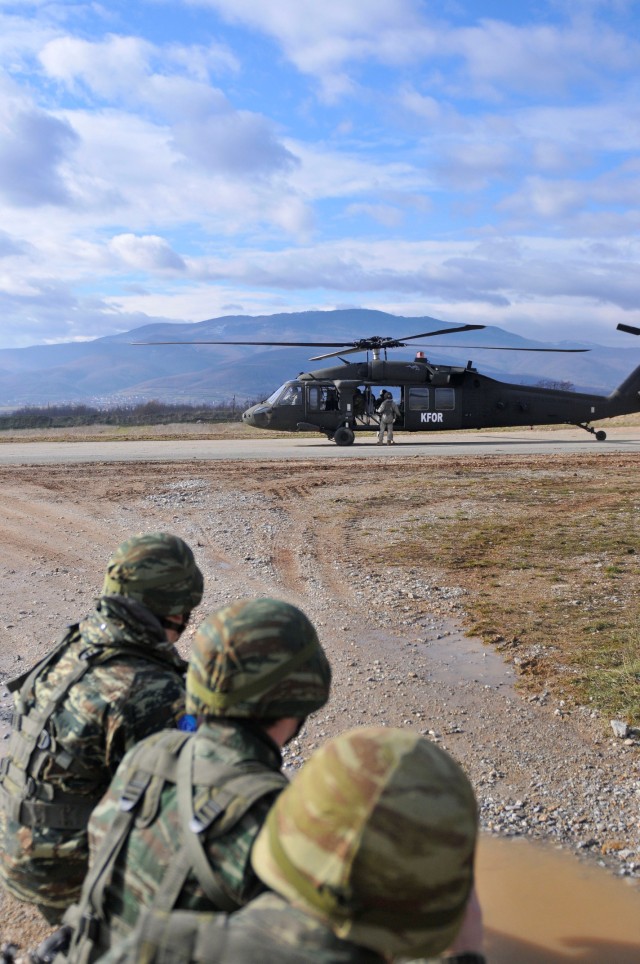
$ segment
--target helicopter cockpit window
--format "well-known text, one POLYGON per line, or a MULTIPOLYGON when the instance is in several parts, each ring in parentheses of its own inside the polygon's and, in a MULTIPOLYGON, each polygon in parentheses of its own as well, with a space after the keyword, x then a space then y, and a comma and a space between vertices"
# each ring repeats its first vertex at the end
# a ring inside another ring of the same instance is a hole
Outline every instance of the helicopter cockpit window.
POLYGON ((338 409, 338 393, 335 386, 312 385, 308 387, 308 407, 310 411, 334 411, 338 409))
POLYGON ((451 388, 435 388, 435 409, 439 411, 455 410, 455 389, 451 388))
POLYGON ((264 404, 274 405, 282 392, 285 386, 281 386, 272 393, 265 400, 264 404))
POLYGON ((294 383, 287 383, 272 394, 266 401, 269 405, 302 405, 302 385, 294 383))
POLYGON ((428 411, 430 403, 430 395, 429 388, 417 387, 411 387, 409 391, 409 411, 428 411))
POLYGON ((296 386, 291 385, 282 396, 279 401, 279 404, 284 405, 298 405, 302 404, 302 387, 298 385, 296 386))

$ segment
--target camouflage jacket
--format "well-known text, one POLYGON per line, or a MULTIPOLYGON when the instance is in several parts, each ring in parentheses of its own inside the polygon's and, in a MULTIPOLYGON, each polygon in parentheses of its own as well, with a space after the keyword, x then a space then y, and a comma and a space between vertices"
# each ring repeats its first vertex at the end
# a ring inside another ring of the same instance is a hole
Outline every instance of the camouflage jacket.
POLYGON ((132 931, 143 908, 168 902, 168 909, 179 908, 196 911, 227 910, 240 907, 264 889, 250 865, 250 849, 278 792, 286 786, 286 778, 280 774, 281 758, 277 745, 255 724, 246 720, 220 720, 202 725, 195 734, 158 734, 149 738, 125 757, 108 791, 92 815, 89 828, 92 865, 78 905, 66 918, 77 928, 68 960, 86 960, 79 936, 86 929, 81 921, 98 920, 91 942, 102 952, 132 931), (172 769, 176 754, 180 760, 185 749, 191 753, 191 771, 194 775, 188 798, 194 814, 189 831, 197 842, 218 896, 214 897, 203 887, 201 868, 187 862, 183 876, 176 875, 186 845, 179 770, 172 769), (242 800, 232 793, 221 803, 215 774, 220 771, 246 783, 242 800), (123 811, 132 810, 135 817, 126 828, 122 847, 114 848, 115 835, 121 833, 123 811), (208 771, 213 775, 211 781, 197 775, 208 771), (160 761, 147 763, 146 776, 140 768, 153 758, 160 761), (165 775, 148 776, 163 769, 165 775))
POLYGON ((380 416, 382 422, 386 424, 391 423, 401 414, 397 405, 393 399, 387 398, 381 402, 377 410, 380 416))
POLYGON ((184 711, 184 662, 167 639, 164 629, 146 607, 124 597, 100 597, 96 609, 79 624, 72 626, 52 653, 22 678, 7 755, 0 763, 0 877, 16 898, 62 910, 77 898, 88 865, 87 821, 91 810, 104 793, 125 752, 138 741, 164 726, 174 726, 184 711))
POLYGON ((167 915, 146 913, 141 916, 135 931, 99 960, 101 964, 164 964, 169 961, 173 964, 256 964, 256 960, 263 964, 385 964, 385 959, 373 951, 337 937, 326 924, 290 904, 274 893, 265 893, 237 912, 230 915, 196 914, 177 911, 167 915))
MULTIPOLYGON (((257 960, 262 964, 387 964, 388 959, 372 950, 340 938, 325 924, 302 909, 292 905, 279 895, 270 892, 263 894, 234 914, 199 913, 184 911, 174 911, 168 914, 154 912, 148 909, 141 914, 135 929, 98 960, 98 964, 254 964, 257 960)), ((451 964, 464 959, 464 955, 407 961, 406 964, 451 964)))

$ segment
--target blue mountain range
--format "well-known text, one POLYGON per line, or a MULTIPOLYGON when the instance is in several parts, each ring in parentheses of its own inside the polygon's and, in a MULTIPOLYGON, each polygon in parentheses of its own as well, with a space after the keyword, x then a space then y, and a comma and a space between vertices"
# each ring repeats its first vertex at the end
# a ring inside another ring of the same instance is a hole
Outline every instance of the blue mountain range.
MULTIPOLYGON (((309 361, 323 349, 255 346, 254 341, 343 341, 347 344, 374 335, 397 337, 457 326, 432 317, 406 317, 368 309, 344 309, 331 311, 309 311, 257 316, 231 315, 193 323, 156 323, 90 341, 0 350, 0 405, 6 408, 65 403, 98 405, 135 404, 146 400, 202 402, 253 401, 267 397, 279 384, 303 371, 314 370, 337 361, 309 361), (148 344, 155 342, 195 342, 212 340, 241 341, 243 345, 148 344)), ((608 394, 635 366, 627 345, 617 349, 586 343, 542 343, 490 326, 482 330, 411 341, 407 348, 393 350, 394 359, 412 359, 418 346, 437 364, 466 364, 469 359, 482 372, 494 378, 534 385, 543 381, 570 382, 576 390, 608 394), (489 350, 496 348, 586 347, 592 350, 581 355, 489 350)))

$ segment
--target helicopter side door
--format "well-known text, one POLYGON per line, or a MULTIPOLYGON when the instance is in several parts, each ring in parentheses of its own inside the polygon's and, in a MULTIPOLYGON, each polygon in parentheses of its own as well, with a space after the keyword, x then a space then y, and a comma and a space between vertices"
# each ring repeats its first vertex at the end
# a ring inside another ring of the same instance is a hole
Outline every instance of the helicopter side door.
POLYGON ((333 428, 341 422, 342 418, 340 411, 339 392, 334 384, 318 384, 312 383, 306 385, 306 414, 309 422, 323 428, 333 428))
POLYGON ((430 386, 409 386, 406 391, 405 402, 405 428, 410 431, 427 431, 450 430, 459 428, 461 423, 460 405, 461 401, 461 391, 451 386, 436 387, 430 386))

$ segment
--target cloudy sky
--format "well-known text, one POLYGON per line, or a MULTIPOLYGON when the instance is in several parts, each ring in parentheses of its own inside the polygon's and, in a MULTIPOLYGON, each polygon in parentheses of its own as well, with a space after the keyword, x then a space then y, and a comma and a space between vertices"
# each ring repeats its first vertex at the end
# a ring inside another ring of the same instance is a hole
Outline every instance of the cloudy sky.
POLYGON ((510 0, 103 0, 0 0, 0 348, 91 338, 127 330, 152 320, 198 321, 220 315, 359 306, 412 315, 429 314, 453 323, 481 322, 543 340, 590 339, 621 346, 617 322, 640 324, 640 6, 639 0, 510 0))

